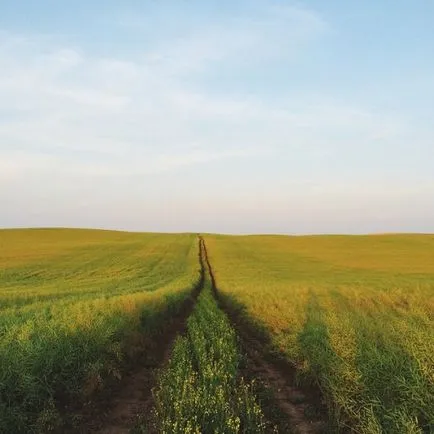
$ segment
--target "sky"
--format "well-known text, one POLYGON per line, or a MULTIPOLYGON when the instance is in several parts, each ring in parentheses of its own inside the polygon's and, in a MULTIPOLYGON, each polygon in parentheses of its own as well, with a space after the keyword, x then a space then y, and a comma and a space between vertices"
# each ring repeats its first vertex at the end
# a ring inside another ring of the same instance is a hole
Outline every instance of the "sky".
POLYGON ((145 1, 71 0, 0 0, 0 227, 88 227, 142 231, 305 234, 316 233, 434 232, 434 2, 424 0, 307 1, 247 0, 151 0, 145 1))

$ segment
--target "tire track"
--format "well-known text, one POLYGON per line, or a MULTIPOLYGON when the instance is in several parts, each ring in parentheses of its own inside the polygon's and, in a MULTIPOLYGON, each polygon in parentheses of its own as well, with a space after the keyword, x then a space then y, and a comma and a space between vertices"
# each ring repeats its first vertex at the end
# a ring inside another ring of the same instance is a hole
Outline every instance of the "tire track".
POLYGON ((62 432, 72 433, 125 434, 129 433, 140 419, 150 415, 153 407, 152 389, 156 384, 156 374, 169 359, 176 337, 185 331, 187 319, 193 310, 198 296, 203 288, 205 281, 206 269, 204 247, 204 241, 199 238, 199 254, 200 273, 199 280, 183 304, 179 313, 169 321, 167 326, 163 331, 150 339, 144 335, 139 342, 142 348, 142 354, 139 361, 135 363, 117 384, 109 385, 106 392, 101 394, 91 403, 77 411, 73 409, 65 409, 66 411, 75 413, 75 417, 80 419, 79 427, 64 428, 62 432))
POLYGON ((269 342, 265 342, 264 338, 247 323, 235 309, 220 296, 215 277, 209 258, 205 241, 200 237, 204 249, 205 261, 211 280, 214 295, 219 305, 228 316, 239 336, 241 347, 246 357, 243 375, 248 378, 257 380, 263 386, 265 393, 264 406, 263 410, 271 422, 275 423, 281 432, 291 432, 295 434, 315 434, 329 432, 327 421, 326 410, 321 401, 321 393, 317 390, 306 390, 296 386, 295 377, 295 368, 288 362, 274 355, 268 350, 269 342))

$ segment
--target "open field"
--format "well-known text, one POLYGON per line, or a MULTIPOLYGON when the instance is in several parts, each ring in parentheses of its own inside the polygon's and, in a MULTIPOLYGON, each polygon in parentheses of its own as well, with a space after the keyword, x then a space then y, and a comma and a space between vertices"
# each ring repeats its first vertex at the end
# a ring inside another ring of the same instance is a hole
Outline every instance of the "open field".
POLYGON ((139 343, 146 349, 145 337, 159 332, 176 312, 199 278, 196 237, 188 235, 161 235, 79 230, 7 230, 0 233, 0 432, 13 432, 48 431, 59 423, 58 404, 63 401, 84 400, 111 377, 120 377, 125 357, 134 358, 139 343))
POLYGON ((272 348, 296 366, 298 380, 301 384, 314 383, 319 387, 338 429, 346 426, 359 433, 411 433, 434 432, 434 235, 385 235, 381 236, 331 236, 297 237, 264 236, 242 237, 210 236, 205 237, 220 294, 227 306, 240 312, 246 322, 270 339, 272 348))
POLYGON ((367 434, 434 432, 434 235, 333 236, 297 237, 274 236, 166 235, 84 230, 44 230, 0 230, 0 433, 91 432, 118 434, 130 432, 141 433, 325 433, 350 432, 367 434))

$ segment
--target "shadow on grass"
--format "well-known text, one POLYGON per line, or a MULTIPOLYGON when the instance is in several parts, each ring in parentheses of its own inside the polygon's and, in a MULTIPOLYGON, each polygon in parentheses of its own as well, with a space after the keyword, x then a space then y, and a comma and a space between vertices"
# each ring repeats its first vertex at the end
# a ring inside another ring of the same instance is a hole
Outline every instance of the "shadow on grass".
MULTIPOLYGON (((256 320, 249 315, 245 306, 237 300, 234 296, 222 293, 216 288, 215 293, 220 306, 230 318, 237 332, 241 347, 247 353, 254 353, 254 357, 261 358, 274 367, 276 374, 282 376, 294 390, 299 390, 305 396, 299 404, 304 405, 306 418, 313 421, 323 420, 324 426, 321 432, 336 432, 332 426, 327 415, 328 412, 324 404, 323 397, 317 383, 313 380, 303 376, 304 381, 300 381, 299 373, 294 364, 289 361, 286 354, 274 344, 273 338, 265 324, 256 320)), ((292 432, 291 421, 286 420, 285 414, 279 410, 279 402, 275 399, 273 390, 269 389, 270 386, 258 384, 256 391, 261 398, 266 416, 279 428, 279 432, 292 432)), ((249 379, 255 379, 255 372, 250 372, 247 358, 241 368, 249 379)), ((308 326, 304 338, 308 346, 310 331, 308 326)))
POLYGON ((320 385, 321 380, 329 376, 333 369, 340 361, 333 349, 330 343, 329 335, 325 321, 323 312, 320 306, 316 295, 311 290, 307 307, 307 317, 303 328, 298 336, 298 341, 302 355, 306 362, 305 371, 298 373, 304 382, 314 381, 315 384, 320 385))

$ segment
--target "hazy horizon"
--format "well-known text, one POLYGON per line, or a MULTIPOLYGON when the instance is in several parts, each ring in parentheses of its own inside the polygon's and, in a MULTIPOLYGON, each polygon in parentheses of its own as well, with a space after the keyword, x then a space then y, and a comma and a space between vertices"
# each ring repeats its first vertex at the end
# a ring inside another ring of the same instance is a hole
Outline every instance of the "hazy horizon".
POLYGON ((0 231, 4 230, 9 231, 25 231, 54 230, 76 230, 91 231, 116 232, 136 234, 160 234, 164 235, 177 234, 219 235, 224 236, 278 236, 301 237, 314 237, 329 236, 344 237, 387 236, 434 236, 434 232, 397 232, 347 233, 336 233, 332 232, 326 233, 283 233, 267 232, 261 233, 239 232, 209 232, 187 231, 154 231, 144 230, 140 231, 124 229, 97 227, 65 227, 61 226, 53 227, 26 227, 0 227, 0 231))
POLYGON ((21 1, 0 5, 0 227, 78 227, 136 231, 265 234, 331 234, 434 233, 434 68, 432 20, 434 5, 420 0, 408 3, 366 1, 362 3, 307 1, 278 1, 134 2, 96 1, 92 2, 21 1))

